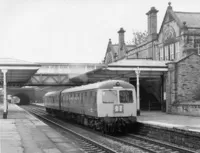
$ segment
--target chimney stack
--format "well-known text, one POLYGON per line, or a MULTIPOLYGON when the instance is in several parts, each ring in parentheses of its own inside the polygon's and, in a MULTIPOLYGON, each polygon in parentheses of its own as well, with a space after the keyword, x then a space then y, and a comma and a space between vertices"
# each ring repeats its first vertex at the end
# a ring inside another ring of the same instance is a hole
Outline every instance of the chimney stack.
POLYGON ((148 40, 151 41, 157 38, 157 12, 159 11, 154 8, 156 7, 151 7, 150 12, 149 10, 146 14, 148 17, 148 40))
POLYGON ((120 50, 122 50, 125 43, 124 39, 124 35, 125 31, 123 28, 120 28, 119 32, 118 30, 119 36, 119 46, 120 50))

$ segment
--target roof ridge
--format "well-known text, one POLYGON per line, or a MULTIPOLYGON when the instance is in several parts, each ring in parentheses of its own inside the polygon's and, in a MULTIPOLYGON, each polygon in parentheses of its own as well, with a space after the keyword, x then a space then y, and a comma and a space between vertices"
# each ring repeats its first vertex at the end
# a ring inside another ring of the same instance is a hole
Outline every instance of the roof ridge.
POLYGON ((194 14, 200 14, 200 12, 188 12, 178 11, 174 11, 174 13, 181 13, 194 14))
POLYGON ((27 61, 19 59, 8 57, 3 57, 1 58, 0 59, 1 60, 11 60, 16 62, 20 62, 18 61, 23 62, 34 64, 36 63, 28 61, 27 61))

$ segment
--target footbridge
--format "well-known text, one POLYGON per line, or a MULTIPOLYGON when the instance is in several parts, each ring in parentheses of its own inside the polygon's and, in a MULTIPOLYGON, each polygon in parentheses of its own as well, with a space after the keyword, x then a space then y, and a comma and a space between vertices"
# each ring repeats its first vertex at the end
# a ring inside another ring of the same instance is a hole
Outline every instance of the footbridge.
POLYGON ((24 85, 29 86, 72 86, 77 85, 69 80, 74 77, 87 72, 90 71, 101 68, 103 65, 104 64, 92 63, 37 63, 41 66, 35 74, 31 76, 31 77, 27 83, 24 85))
POLYGON ((7 106, 8 108, 7 102, 9 95, 11 99, 16 96, 20 99, 20 104, 28 103, 36 100, 36 93, 40 93, 40 99, 48 89, 44 91, 41 88, 35 87, 38 88, 38 92, 35 92, 35 88, 29 87, 32 86, 47 86, 45 87, 55 86, 59 87, 74 86, 78 84, 71 81, 70 82, 70 78, 74 77, 83 73, 102 67, 102 64, 82 63, 78 64, 68 63, 33 63, 16 59, 8 58, 0 58, 0 103, 2 102, 4 103, 3 108, 4 106, 3 118, 7 118, 7 106), (27 88, 25 87, 30 86, 27 88))

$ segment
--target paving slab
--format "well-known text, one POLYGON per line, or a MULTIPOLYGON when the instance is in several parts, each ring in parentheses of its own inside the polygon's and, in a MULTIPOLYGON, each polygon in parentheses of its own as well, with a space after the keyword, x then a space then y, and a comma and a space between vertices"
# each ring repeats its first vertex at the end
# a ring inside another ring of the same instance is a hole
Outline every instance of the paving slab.
POLYGON ((84 152, 77 145, 67 138, 66 138, 43 122, 38 119, 21 108, 14 104, 9 104, 8 107, 8 114, 7 119, 2 119, 3 113, 3 105, 0 104, 0 153, 68 153, 73 152, 80 153, 84 152))
POLYGON ((200 132, 200 117, 190 116, 181 115, 177 115, 169 114, 164 112, 158 111, 142 111, 140 116, 137 117, 137 121, 143 123, 144 123, 161 126, 171 128, 177 128, 185 130, 190 131, 200 132))

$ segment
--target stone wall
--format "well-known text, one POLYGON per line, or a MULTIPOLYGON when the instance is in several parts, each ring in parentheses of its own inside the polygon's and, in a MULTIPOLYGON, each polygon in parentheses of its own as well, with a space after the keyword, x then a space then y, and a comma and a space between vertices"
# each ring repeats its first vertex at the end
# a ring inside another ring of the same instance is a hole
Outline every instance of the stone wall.
POLYGON ((200 116, 200 101, 198 102, 190 102, 186 103, 174 104, 172 108, 171 106, 171 112, 173 112, 175 114, 185 115, 196 116, 200 116))
POLYGON ((192 55, 187 57, 183 60, 177 63, 177 77, 177 98, 176 100, 178 103, 183 102, 188 102, 193 101, 200 100, 200 56, 193 54, 192 55))
POLYGON ((200 109, 199 104, 195 102, 200 100, 200 56, 195 54, 191 54, 186 57, 176 62, 169 63, 168 66, 169 69, 167 77, 166 87, 167 95, 167 112, 172 113, 187 115, 196 115, 200 116, 200 113, 197 112, 200 111, 200 109))

